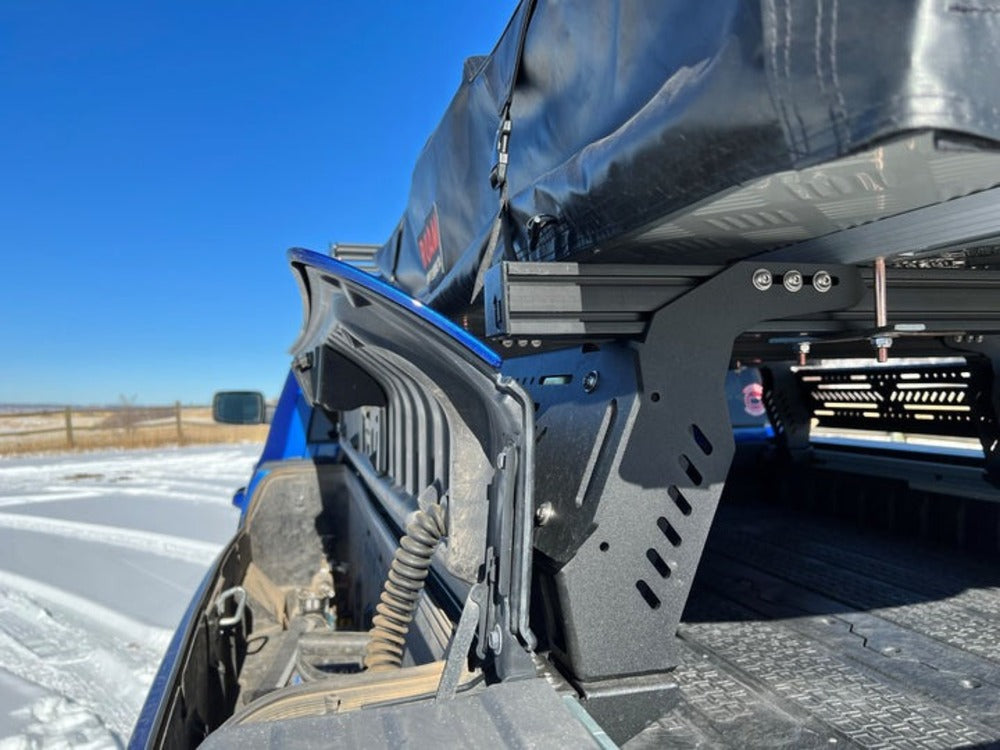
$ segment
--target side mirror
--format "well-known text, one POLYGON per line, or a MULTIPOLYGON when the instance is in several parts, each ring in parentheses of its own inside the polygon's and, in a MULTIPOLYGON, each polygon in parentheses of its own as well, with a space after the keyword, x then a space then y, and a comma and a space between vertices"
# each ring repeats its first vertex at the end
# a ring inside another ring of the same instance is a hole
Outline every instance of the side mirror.
POLYGON ((240 391, 224 391, 213 394, 212 412, 213 420, 218 423, 242 425, 267 423, 269 415, 264 397, 260 392, 240 391))

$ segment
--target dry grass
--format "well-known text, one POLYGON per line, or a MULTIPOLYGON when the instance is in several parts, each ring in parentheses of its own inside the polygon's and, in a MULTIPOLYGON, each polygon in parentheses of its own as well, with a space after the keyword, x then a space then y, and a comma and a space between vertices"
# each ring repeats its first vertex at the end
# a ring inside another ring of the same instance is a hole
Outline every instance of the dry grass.
POLYGON ((138 408, 127 414, 119 409, 72 411, 73 445, 69 446, 64 412, 24 414, 0 414, 0 455, 91 450, 102 448, 151 448, 163 446, 207 443, 264 442, 269 425, 225 425, 213 423, 209 407, 183 407, 181 413, 181 430, 179 435, 174 407, 159 409, 138 408), (39 434, 22 434, 41 430, 52 430, 39 434))

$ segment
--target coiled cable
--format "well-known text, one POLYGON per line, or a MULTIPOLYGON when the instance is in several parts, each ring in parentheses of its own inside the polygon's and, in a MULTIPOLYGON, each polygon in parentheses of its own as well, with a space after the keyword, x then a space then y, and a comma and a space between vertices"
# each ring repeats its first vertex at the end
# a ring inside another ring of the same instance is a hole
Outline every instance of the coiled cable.
POLYGON ((441 505, 435 503, 425 510, 418 510, 410 521, 395 553, 377 607, 364 657, 364 668, 373 671, 388 670, 401 667, 405 639, 428 574, 432 556, 437 545, 446 534, 445 512, 441 505))

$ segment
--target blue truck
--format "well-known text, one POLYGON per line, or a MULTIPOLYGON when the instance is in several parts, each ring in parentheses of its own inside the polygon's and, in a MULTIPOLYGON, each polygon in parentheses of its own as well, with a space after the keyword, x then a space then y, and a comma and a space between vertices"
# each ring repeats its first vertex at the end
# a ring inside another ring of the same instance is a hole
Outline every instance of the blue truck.
MULTIPOLYGON (((987 3, 737 0, 586 3, 524 0, 491 54, 466 62, 462 85, 417 163, 409 202, 397 229, 383 245, 288 252, 306 312, 260 462, 234 501, 243 509, 239 528, 204 580, 170 645, 132 738, 133 747, 255 746, 800 747, 990 746, 1000 741, 1000 598, 995 564, 1000 543, 1000 96, 994 68, 1000 30, 987 3)), ((215 396, 216 419, 240 423, 269 420, 261 394, 231 391, 215 396)))

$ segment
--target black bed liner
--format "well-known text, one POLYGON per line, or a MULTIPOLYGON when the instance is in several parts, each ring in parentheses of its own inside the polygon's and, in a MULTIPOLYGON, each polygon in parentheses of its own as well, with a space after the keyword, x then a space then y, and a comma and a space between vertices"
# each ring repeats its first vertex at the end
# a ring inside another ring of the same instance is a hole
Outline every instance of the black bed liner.
POLYGON ((835 522, 755 503, 734 506, 724 502, 717 517, 680 630, 683 648, 676 676, 683 697, 675 710, 628 743, 627 747, 847 747, 885 748, 998 746, 1000 740, 1000 573, 996 566, 951 551, 856 530, 835 522))

